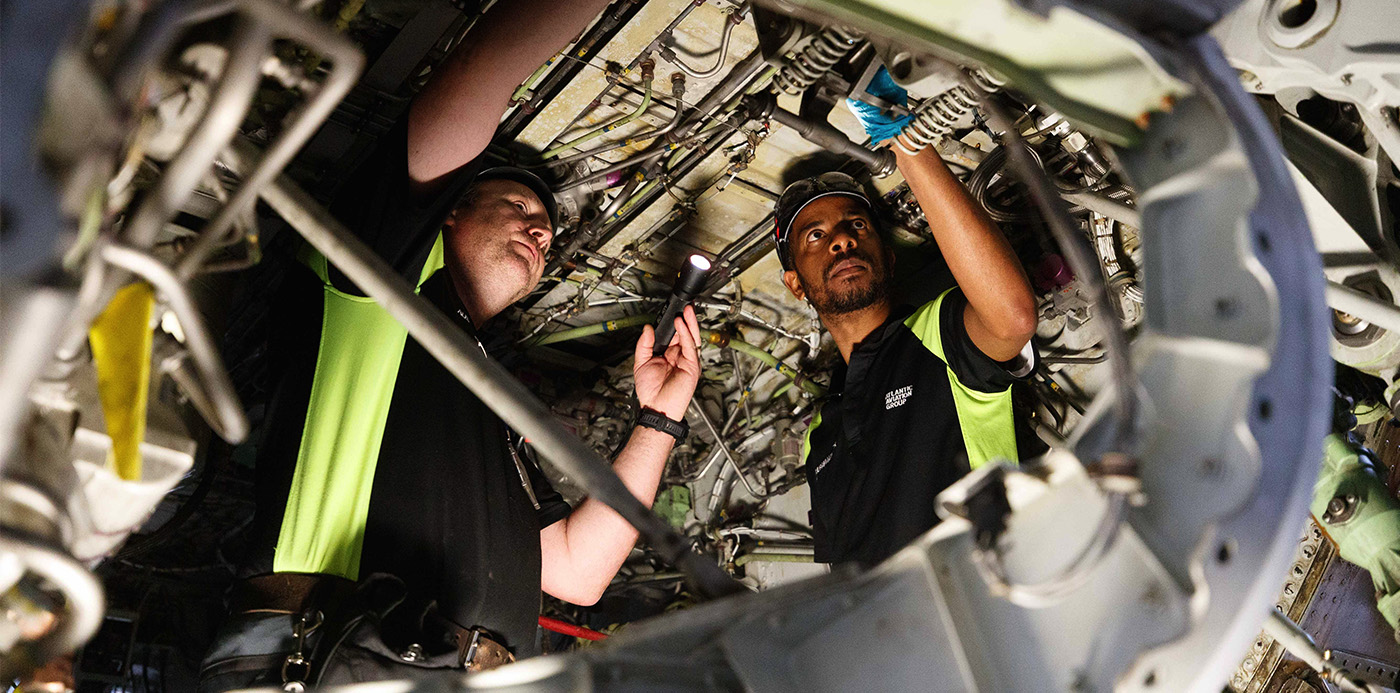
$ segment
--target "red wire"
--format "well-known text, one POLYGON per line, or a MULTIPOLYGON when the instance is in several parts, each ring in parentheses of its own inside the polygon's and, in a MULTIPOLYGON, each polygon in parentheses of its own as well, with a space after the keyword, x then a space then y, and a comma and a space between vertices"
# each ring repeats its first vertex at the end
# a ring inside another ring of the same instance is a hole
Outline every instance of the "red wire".
POLYGON ((595 641, 607 639, 608 635, 601 632, 540 615, 538 622, 541 627, 554 632, 595 641))

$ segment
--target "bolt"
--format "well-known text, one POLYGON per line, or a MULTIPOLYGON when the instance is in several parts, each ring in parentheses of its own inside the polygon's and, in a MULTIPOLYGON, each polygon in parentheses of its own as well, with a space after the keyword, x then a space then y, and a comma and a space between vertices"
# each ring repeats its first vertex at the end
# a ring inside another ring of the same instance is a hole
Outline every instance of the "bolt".
POLYGON ((1351 85, 1354 78, 1354 74, 1347 73, 1340 76, 1340 80, 1343 85, 1351 85))
POLYGON ((421 645, 415 643, 409 645, 404 651, 399 654, 399 657, 406 662, 416 662, 424 659, 424 652, 421 645))

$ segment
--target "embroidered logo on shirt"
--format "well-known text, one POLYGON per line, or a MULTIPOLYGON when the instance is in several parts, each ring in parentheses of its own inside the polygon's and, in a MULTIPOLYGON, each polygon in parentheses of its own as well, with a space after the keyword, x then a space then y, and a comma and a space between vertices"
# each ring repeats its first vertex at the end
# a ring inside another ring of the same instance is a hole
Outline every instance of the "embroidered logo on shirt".
POLYGON ((888 410, 903 405, 909 398, 912 394, 912 385, 908 385, 888 392, 885 396, 885 409, 888 410))
POLYGON ((834 455, 834 450, 826 456, 816 467, 813 474, 819 474, 824 468, 832 459, 834 455))

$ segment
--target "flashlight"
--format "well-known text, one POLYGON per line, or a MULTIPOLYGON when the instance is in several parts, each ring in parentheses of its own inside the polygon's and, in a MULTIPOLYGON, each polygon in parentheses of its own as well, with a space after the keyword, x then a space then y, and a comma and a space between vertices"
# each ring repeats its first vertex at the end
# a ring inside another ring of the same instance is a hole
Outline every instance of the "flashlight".
POLYGON ((705 278, 712 265, 709 259, 699 254, 692 254, 683 265, 673 285, 670 298, 656 325, 653 355, 658 357, 664 353, 675 332, 674 321, 682 312, 685 306, 691 302, 702 287, 705 278))

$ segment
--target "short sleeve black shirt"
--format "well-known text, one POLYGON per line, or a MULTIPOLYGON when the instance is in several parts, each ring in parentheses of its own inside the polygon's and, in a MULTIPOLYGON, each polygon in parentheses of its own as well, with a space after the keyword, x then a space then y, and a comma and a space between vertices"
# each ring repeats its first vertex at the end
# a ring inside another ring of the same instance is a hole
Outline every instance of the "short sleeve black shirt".
MULTIPOLYGON (((570 514, 569 506, 528 458, 524 459, 540 509, 533 508, 510 452, 506 425, 410 336, 404 346, 376 464, 360 558, 360 578, 376 573, 391 573, 407 583, 411 600, 424 605, 436 602, 439 613, 462 627, 480 626, 496 633, 521 655, 532 650, 540 602, 540 530, 570 514)), ((269 572, 298 454, 320 338, 324 288, 319 277, 307 269, 293 270, 272 310, 275 323, 272 366, 277 384, 268 415, 269 422, 258 460, 258 504, 253 551, 245 575, 269 572)), ((414 197, 407 174, 407 130, 402 123, 382 138, 372 155, 353 172, 331 206, 332 212, 404 277, 415 284, 445 219, 479 167, 472 163, 451 175, 428 197, 414 197)), ((420 294, 471 333, 472 329, 446 271, 438 271, 422 284, 420 294)), ((359 294, 351 284, 332 270, 331 281, 340 290, 359 294)))
POLYGON ((821 404, 819 416, 809 434, 805 465, 812 497, 811 519, 817 561, 836 563, 853 561, 869 565, 883 560, 938 523, 934 500, 937 494, 969 471, 966 449, 948 375, 950 368, 963 385, 979 392, 1002 393, 1016 380, 1007 366, 984 355, 968 338, 963 320, 966 298, 956 288, 943 299, 938 316, 945 361, 939 359, 904 322, 911 309, 896 310, 886 323, 854 347, 846 368, 837 372, 832 394, 821 404))

